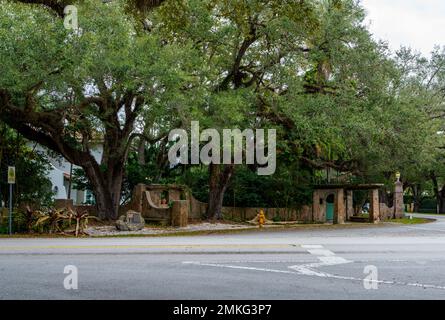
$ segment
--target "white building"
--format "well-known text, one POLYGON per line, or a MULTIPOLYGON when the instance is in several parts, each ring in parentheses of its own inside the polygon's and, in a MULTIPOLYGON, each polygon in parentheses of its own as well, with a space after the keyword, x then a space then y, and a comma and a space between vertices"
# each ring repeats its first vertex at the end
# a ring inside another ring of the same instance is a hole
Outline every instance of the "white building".
MULTIPOLYGON (((30 146, 36 150, 45 154, 50 163, 52 168, 49 173, 48 176, 52 184, 52 188, 55 194, 55 199, 61 199, 65 200, 68 199, 71 178, 70 174, 71 170, 71 163, 61 156, 55 156, 44 147, 38 144, 30 142, 30 146)), ((89 190, 84 191, 80 190, 76 190, 72 185, 70 199, 72 199, 74 204, 79 205, 87 203, 91 204, 94 198, 92 192, 89 190)), ((99 145, 90 151, 99 163, 102 156, 102 146, 99 145)), ((73 165, 72 170, 80 167, 73 165)))

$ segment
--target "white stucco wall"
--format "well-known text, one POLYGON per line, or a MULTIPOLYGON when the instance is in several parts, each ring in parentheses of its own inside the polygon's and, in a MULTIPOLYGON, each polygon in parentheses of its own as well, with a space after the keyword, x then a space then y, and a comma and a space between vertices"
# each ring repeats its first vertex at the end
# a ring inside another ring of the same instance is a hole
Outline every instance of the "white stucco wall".
POLYGON ((52 186, 53 192, 56 188, 57 189, 57 193, 55 195, 55 199, 67 199, 67 191, 64 185, 64 176, 63 171, 60 170, 53 165, 52 164, 52 168, 49 173, 49 178, 52 184, 52 186))
MULTIPOLYGON (((53 190, 57 189, 57 192, 54 199, 68 199, 68 184, 65 179, 64 174, 68 176, 70 175, 70 164, 65 158, 61 157, 54 157, 50 156, 46 148, 40 145, 30 142, 29 145, 37 151, 44 153, 47 157, 50 163, 52 168, 49 173, 47 177, 51 180, 53 190)), ((75 204, 83 204, 86 200, 86 193, 82 192, 78 192, 78 190, 72 188, 71 193, 71 197, 75 204), (79 195, 81 199, 76 199, 79 195)), ((94 157, 99 164, 102 157, 102 147, 103 146, 99 145, 90 151, 94 157)), ((73 166, 73 169, 80 168, 77 166, 73 166)))

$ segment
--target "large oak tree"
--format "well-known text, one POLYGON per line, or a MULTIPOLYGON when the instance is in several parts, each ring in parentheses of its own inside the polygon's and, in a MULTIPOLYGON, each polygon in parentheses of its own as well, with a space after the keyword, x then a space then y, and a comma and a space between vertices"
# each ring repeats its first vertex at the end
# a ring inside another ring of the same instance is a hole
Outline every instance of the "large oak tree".
MULTIPOLYGON (((176 122, 176 114, 183 112, 180 98, 183 93, 190 94, 190 90, 184 90, 185 83, 190 83, 191 74, 184 71, 184 56, 191 54, 191 50, 185 46, 180 47, 165 43, 156 34, 140 31, 132 15, 128 15, 122 2, 103 3, 96 1, 84 1, 78 6, 79 30, 65 30, 63 21, 51 8, 13 3, 2 1, 0 10, 0 117, 11 127, 19 131, 24 137, 37 142, 62 155, 70 162, 83 168, 93 188, 100 218, 117 219, 124 167, 131 141, 144 131, 135 129, 145 127, 144 114, 150 114, 152 119, 158 119, 157 132, 161 133, 176 122), (102 157, 96 160, 91 151, 98 145, 102 145, 102 157)), ((191 65, 193 57, 187 56, 187 65, 191 65)))

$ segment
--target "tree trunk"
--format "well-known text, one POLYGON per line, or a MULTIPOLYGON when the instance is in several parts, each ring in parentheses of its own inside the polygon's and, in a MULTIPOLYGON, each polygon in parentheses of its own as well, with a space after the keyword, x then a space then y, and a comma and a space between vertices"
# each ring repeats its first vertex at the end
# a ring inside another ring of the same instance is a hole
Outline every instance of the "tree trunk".
POLYGON ((416 184, 412 186, 413 198, 413 211, 415 212, 419 212, 421 201, 421 186, 417 184, 416 184))
POLYGON ((141 137, 139 141, 138 148, 138 163, 140 166, 144 166, 146 165, 145 156, 145 139, 141 137))
POLYGON ((98 217, 102 219, 112 220, 116 220, 118 217, 119 209, 120 191, 120 187, 115 186, 110 188, 113 190, 108 190, 111 189, 107 187, 108 191, 104 190, 98 192, 94 192, 98 214, 98 217))
POLYGON ((121 160, 116 164, 111 163, 105 172, 102 171, 99 165, 95 164, 82 166, 87 176, 93 187, 93 191, 95 196, 97 209, 99 218, 106 219, 116 220, 118 217, 121 193, 123 174, 123 163, 120 164, 121 160))
POLYGON ((445 186, 442 188, 439 193, 438 202, 438 213, 445 213, 445 186))
POLYGON ((386 190, 379 189, 379 202, 382 203, 386 204, 389 207, 393 206, 388 204, 391 202, 389 200, 388 194, 387 194, 386 190))
POLYGON ((222 219, 222 208, 224 196, 226 190, 234 171, 234 164, 226 165, 222 166, 223 170, 221 172, 221 165, 217 164, 209 164, 209 198, 207 210, 206 214, 208 219, 222 219))
POLYGON ((444 212, 445 200, 445 193, 444 186, 440 191, 439 189, 437 177, 434 172, 431 172, 430 175, 433 185, 433 189, 436 199, 437 204, 436 205, 436 212, 437 214, 442 213, 444 212))

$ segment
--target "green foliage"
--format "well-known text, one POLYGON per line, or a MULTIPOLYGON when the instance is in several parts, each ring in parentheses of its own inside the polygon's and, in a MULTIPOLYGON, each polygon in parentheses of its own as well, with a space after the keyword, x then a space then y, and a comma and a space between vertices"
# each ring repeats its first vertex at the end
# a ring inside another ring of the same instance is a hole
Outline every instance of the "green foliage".
POLYGON ((403 217, 405 218, 397 219, 392 219, 388 221, 395 223, 408 224, 418 224, 429 223, 433 221, 430 219, 420 218, 414 217, 411 219, 408 217, 403 217))
POLYGON ((86 190, 93 190, 93 187, 88 179, 85 174, 84 170, 80 168, 73 168, 72 183, 72 185, 73 189, 85 191, 86 190))
POLYGON ((137 184, 141 183, 148 184, 161 182, 163 175, 168 175, 168 169, 169 163, 164 161, 163 163, 160 158, 164 156, 164 150, 159 148, 155 145, 152 145, 144 150, 145 162, 143 165, 139 164, 138 154, 134 152, 129 155, 128 161, 126 167, 125 181, 126 187, 130 192, 137 184))
POLYGON ((52 185, 48 178, 48 174, 50 169, 50 164, 44 154, 36 150, 34 145, 29 144, 25 139, 0 122, 0 201, 1 199, 6 205, 9 197, 9 186, 7 183, 7 174, 8 166, 13 165, 16 167, 16 183, 13 187, 14 204, 27 203, 44 207, 52 205, 53 197, 52 185))
MULTIPOLYGON (((262 207, 266 208, 271 207, 298 207, 302 205, 310 204, 312 200, 312 190, 310 186, 295 183, 295 177, 288 172, 280 172, 270 176, 257 176, 256 171, 244 166, 240 166, 235 170, 235 175, 230 184, 225 194, 224 201, 224 206, 249 207, 262 207)), ((191 188, 194 197, 203 202, 207 202, 209 190, 208 183, 208 169, 197 167, 187 171, 176 179, 176 182, 187 185, 191 188)))
MULTIPOLYGON (((86 172, 92 186, 102 185, 101 192, 109 193, 108 198, 119 198, 118 188, 122 180, 122 168, 138 128, 152 127, 153 131, 168 130, 177 124, 200 97, 195 72, 201 60, 189 42, 178 45, 166 42, 160 32, 141 32, 134 17, 127 13, 123 1, 102 2, 87 0, 77 4, 79 23, 79 30, 68 30, 64 28, 62 19, 43 6, 34 6, 2 0, 0 8, 0 54, 2 61, 0 68, 0 117, 12 127, 18 130, 29 139, 34 140, 61 154, 86 172), (94 159, 89 152, 101 141, 103 148, 103 159, 94 159)), ((95 197, 101 203, 102 215, 117 216, 116 207, 106 202, 105 197, 95 197)))
MULTIPOLYGON (((31 211, 19 209, 14 209, 12 213, 12 229, 13 233, 26 233, 39 232, 42 228, 35 225, 37 221, 42 215, 38 212, 31 211)), ((5 234, 9 233, 9 212, 0 220, 0 234, 5 234)))
POLYGON ((202 202, 207 202, 209 193, 208 180, 208 172, 207 168, 203 167, 193 167, 187 170, 181 175, 175 178, 175 182, 180 184, 187 185, 190 189, 194 197, 198 200, 202 202))
POLYGON ((437 207, 437 199, 433 198, 423 198, 420 204, 420 209, 419 207, 420 212, 435 213, 436 213, 437 207))
MULTIPOLYGON (((120 159, 125 167, 122 192, 123 200, 127 200, 132 189, 139 183, 179 182, 188 185, 199 200, 206 202, 208 198, 208 168, 204 166, 179 166, 171 169, 165 159, 169 143, 152 137, 178 126, 188 129, 191 120, 199 120, 202 128, 276 128, 278 133, 277 152, 278 171, 272 176, 258 177, 253 167, 238 166, 224 197, 224 205, 263 207, 296 207, 310 202, 310 183, 323 179, 323 170, 330 168, 359 182, 384 182, 391 188, 395 171, 400 170, 406 187, 427 190, 430 197, 438 187, 428 182, 434 172, 442 186, 445 181, 444 133, 443 117, 445 72, 443 68, 445 52, 438 48, 428 60, 404 47, 393 55, 384 43, 374 41, 364 24, 365 12, 356 0, 330 0, 310 1, 266 0, 233 1, 229 0, 129 1, 100 2, 88 0, 78 4, 80 31, 65 30, 61 19, 45 8, 0 0, 0 90, 6 90, 17 110, 44 112, 45 117, 28 119, 37 132, 59 137, 56 144, 86 152, 100 139, 104 139, 104 159, 97 163, 100 175, 105 176, 114 170, 112 160, 120 159), (142 107, 132 114, 125 97, 133 95, 142 101, 142 107), (130 134, 136 132, 144 137, 146 145, 136 151, 134 144, 141 142, 130 134)), ((12 158, 18 167, 17 197, 22 201, 37 200, 46 205, 51 197, 48 183, 44 178, 47 169, 43 156, 33 155, 26 146, 14 154, 13 132, 7 131, 4 156, 0 159, 2 175, 12 158)), ((75 170, 75 188, 97 191, 83 170, 75 170)), ((11 122, 12 111, 1 105, 3 117, 11 122)), ((6 198, 6 186, 0 181, 2 193, 6 198)), ((366 200, 357 196, 357 205, 366 200)))
POLYGON ((302 183, 296 183, 296 176, 284 168, 279 168, 278 172, 271 176, 258 176, 255 171, 248 168, 239 168, 236 172, 235 176, 227 190, 224 203, 228 206, 251 207, 262 207, 293 208, 312 203, 312 190, 310 185, 302 183))

